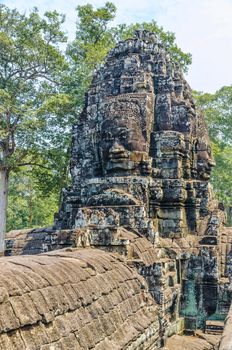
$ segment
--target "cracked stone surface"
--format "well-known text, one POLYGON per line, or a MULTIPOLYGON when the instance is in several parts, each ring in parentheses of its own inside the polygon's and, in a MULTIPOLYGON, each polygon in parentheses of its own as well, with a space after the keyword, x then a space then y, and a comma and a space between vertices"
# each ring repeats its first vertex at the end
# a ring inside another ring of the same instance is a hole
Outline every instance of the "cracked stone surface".
POLYGON ((198 336, 185 336, 175 335, 171 337, 168 339, 165 348, 162 350, 172 350, 176 349, 181 350, 218 350, 219 340, 220 342, 220 336, 212 335, 207 335, 203 333, 201 334, 196 335, 198 336))
POLYGON ((119 255, 104 252, 90 248, 69 252, 64 250, 33 257, 24 256, 0 259, 0 323, 1 327, 0 344, 0 349, 31 349, 53 349, 71 349, 133 349, 133 344, 139 343, 139 339, 148 332, 153 343, 157 340, 158 319, 156 311, 157 306, 149 294, 145 296, 141 288, 144 281, 138 273, 127 265, 119 255))

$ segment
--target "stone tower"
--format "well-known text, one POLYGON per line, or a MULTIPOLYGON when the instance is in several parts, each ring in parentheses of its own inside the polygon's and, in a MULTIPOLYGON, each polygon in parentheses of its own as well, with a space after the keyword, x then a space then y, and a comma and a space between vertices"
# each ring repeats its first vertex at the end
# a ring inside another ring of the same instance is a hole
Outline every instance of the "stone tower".
POLYGON ((168 54, 152 32, 138 31, 135 38, 120 43, 108 54, 105 64, 95 75, 86 97, 84 108, 73 130, 71 165, 72 186, 63 192, 63 202, 56 224, 57 228, 75 228, 96 225, 121 226, 150 238, 158 234, 162 237, 177 238, 185 237, 189 233, 197 234, 199 230, 198 219, 208 213, 207 207, 212 199, 210 187, 208 182, 212 166, 214 165, 208 135, 203 118, 196 110, 189 86, 184 79, 180 68, 172 63, 168 54))
MULTIPOLYGON (((219 308, 224 316, 228 309, 230 297, 227 292, 228 281, 221 283, 221 278, 227 278, 229 269, 227 255, 229 251, 231 238, 226 238, 227 245, 221 245, 227 235, 223 227, 225 216, 222 205, 215 200, 209 180, 212 168, 215 164, 212 156, 208 133, 203 116, 196 108, 190 88, 184 78, 180 67, 172 62, 169 55, 153 33, 145 31, 137 31, 134 38, 119 43, 108 55, 105 63, 95 74, 91 85, 86 96, 84 108, 73 130, 71 165, 72 186, 63 192, 63 202, 56 220, 56 229, 80 229, 85 235, 88 244, 114 250, 126 230, 126 237, 131 233, 140 237, 144 237, 154 245, 155 249, 162 248, 157 255, 163 258, 173 259, 168 268, 170 272, 175 264, 175 277, 161 272, 158 279, 156 272, 140 271, 148 280, 150 291, 167 312, 171 307, 174 313, 179 302, 184 313, 188 309, 188 315, 196 326, 202 325, 208 317, 214 315, 219 308), (189 315, 189 287, 191 283, 195 286, 191 295, 196 295, 196 307, 203 316, 199 319, 194 319, 196 313, 189 315), (163 295, 169 295, 171 285, 176 286, 171 293, 176 296, 176 300, 163 295), (162 287, 161 279, 168 280, 166 287, 162 287)), ((161 264, 156 257, 156 267, 159 271, 161 264)))

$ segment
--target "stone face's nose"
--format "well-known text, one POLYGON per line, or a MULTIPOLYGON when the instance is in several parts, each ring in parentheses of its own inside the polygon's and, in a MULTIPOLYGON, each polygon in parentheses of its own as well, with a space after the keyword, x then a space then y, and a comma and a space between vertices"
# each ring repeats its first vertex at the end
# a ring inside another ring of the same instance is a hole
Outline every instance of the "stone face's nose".
POLYGON ((109 159, 112 160, 118 160, 128 158, 128 153, 122 144, 121 145, 118 141, 114 141, 114 142, 110 149, 109 150, 109 159))

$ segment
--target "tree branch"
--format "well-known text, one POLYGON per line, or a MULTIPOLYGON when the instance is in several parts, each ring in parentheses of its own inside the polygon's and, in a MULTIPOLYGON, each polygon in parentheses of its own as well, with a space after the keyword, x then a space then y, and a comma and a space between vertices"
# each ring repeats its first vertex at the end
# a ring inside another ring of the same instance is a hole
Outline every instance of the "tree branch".
POLYGON ((37 166, 45 169, 50 170, 50 168, 40 164, 28 162, 29 163, 21 163, 16 165, 20 167, 23 166, 37 166))

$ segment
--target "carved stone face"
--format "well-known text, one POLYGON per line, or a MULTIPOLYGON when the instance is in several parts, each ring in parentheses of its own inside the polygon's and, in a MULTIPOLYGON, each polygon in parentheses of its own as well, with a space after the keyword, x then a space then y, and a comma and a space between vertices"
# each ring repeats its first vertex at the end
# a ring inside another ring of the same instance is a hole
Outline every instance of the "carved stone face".
POLYGON ((139 117, 138 115, 131 115, 127 111, 127 115, 125 117, 125 110, 117 111, 114 110, 111 117, 110 115, 103 121, 101 125, 99 145, 100 149, 100 153, 105 173, 127 172, 136 168, 146 157, 146 141, 141 128, 139 117))
POLYGON ((208 180, 210 177, 211 171, 215 164, 211 150, 211 147, 208 145, 203 141, 199 141, 197 145, 197 167, 198 173, 203 180, 208 180))

